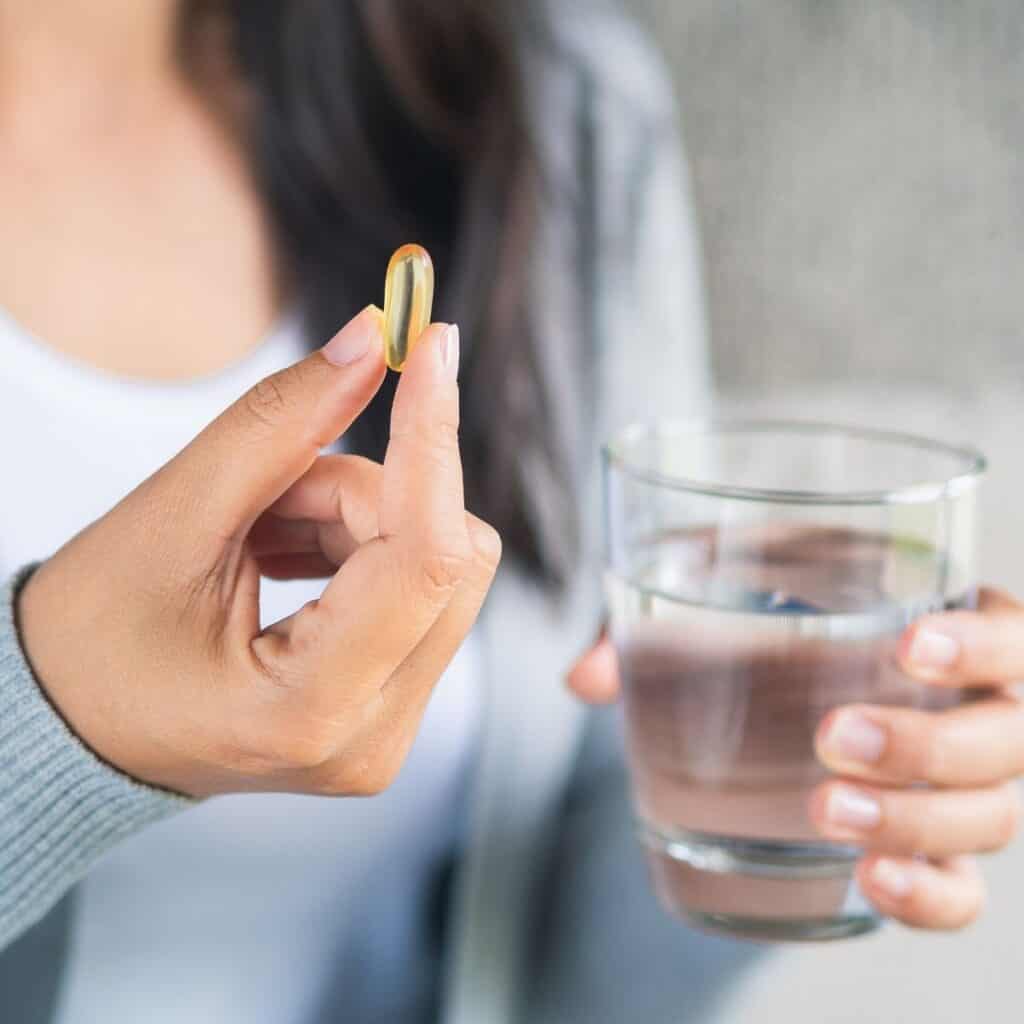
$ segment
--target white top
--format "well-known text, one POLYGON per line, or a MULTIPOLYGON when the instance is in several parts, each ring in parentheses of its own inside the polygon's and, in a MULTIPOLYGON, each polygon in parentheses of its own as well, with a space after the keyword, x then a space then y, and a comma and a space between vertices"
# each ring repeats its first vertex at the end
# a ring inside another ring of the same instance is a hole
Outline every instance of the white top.
MULTIPOLYGON (((398 855, 411 873, 423 872, 452 840, 456 824, 459 784, 481 719, 479 652, 472 636, 442 679, 401 777, 387 793, 367 801, 276 795, 225 797, 210 801, 118 845, 83 882, 59 1024, 180 1024, 310 1024, 346 942, 357 900, 375 886, 375 870, 398 855)), ((181 448, 252 383, 305 355, 306 348, 295 321, 286 318, 249 357, 216 375, 188 382, 157 383, 129 380, 71 360, 42 345, 0 311, 0 457, 5 490, 0 528, 0 578, 50 553, 111 506, 181 448)), ((321 582, 263 583, 263 621, 278 620, 320 594, 321 582)))

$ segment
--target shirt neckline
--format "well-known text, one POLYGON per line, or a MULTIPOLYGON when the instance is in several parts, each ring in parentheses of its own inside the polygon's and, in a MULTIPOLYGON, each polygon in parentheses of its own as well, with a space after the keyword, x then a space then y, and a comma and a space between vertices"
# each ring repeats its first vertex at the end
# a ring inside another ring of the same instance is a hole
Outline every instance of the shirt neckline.
POLYGON ((221 393, 244 381, 246 385, 280 367, 279 351, 293 346, 302 333, 301 317, 295 308, 285 309, 257 343, 239 357, 220 369, 208 373, 171 380, 163 380, 120 373, 97 366, 85 360, 61 352, 24 325, 4 307, 0 305, 0 334, 12 342, 25 365, 19 369, 28 372, 27 384, 40 379, 51 381, 56 377, 73 384, 76 389, 86 388, 95 397, 97 393, 116 394, 121 400, 133 394, 147 399, 176 398, 221 393))

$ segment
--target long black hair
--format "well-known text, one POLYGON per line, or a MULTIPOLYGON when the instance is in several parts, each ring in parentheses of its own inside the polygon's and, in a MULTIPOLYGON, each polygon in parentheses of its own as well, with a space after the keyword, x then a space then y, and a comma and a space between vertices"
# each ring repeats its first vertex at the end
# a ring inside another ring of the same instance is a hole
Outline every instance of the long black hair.
MULTIPOLYGON (((539 371, 536 332, 527 311, 527 262, 537 221, 537 167, 528 119, 519 44, 527 19, 536 15, 525 0, 192 0, 183 35, 187 57, 214 19, 225 29, 245 93, 243 128, 255 175, 275 229, 281 279, 303 308, 311 341, 321 341, 369 301, 381 302, 383 271, 393 250, 409 240, 425 244, 434 258, 439 289, 435 318, 459 322, 463 329, 462 444, 469 508, 499 529, 509 554, 547 582, 561 583, 567 568, 546 546, 532 515, 524 466, 543 458, 549 474, 569 483, 569 467, 561 466, 539 371)), ((383 454, 395 381, 391 379, 347 436, 354 449, 376 459, 383 454)))

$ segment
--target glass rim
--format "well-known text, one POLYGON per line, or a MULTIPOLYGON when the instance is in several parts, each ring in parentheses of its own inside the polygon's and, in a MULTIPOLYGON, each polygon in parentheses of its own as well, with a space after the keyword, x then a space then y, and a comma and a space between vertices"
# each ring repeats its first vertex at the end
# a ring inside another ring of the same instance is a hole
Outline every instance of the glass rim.
POLYGON ((827 421, 768 418, 718 417, 713 416, 693 419, 665 419, 631 423, 601 447, 605 464, 636 480, 669 489, 728 499, 789 504, 842 506, 933 503, 959 494, 977 484, 988 468, 987 458, 974 446, 950 444, 910 433, 855 426, 827 421), (830 435, 900 446, 949 457, 960 461, 963 469, 941 480, 927 479, 907 486, 888 489, 849 491, 788 490, 730 485, 659 472, 631 463, 626 448, 642 439, 670 434, 695 436, 734 433, 767 433, 773 431, 782 433, 830 435))

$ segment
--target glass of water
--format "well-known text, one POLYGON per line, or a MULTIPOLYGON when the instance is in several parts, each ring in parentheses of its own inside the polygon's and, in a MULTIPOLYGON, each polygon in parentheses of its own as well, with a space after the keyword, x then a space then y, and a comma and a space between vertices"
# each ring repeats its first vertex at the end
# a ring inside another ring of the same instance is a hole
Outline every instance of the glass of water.
POLYGON ((753 939, 832 940, 871 931, 880 921, 853 881, 859 849, 822 840, 807 817, 810 792, 826 775, 814 753, 814 732, 829 710, 855 701, 941 710, 963 699, 959 692, 915 683, 898 668, 897 647, 903 629, 921 614, 974 605, 976 582, 977 495, 985 460, 973 450, 877 431, 807 423, 723 421, 632 426, 607 445, 605 463, 610 628, 621 666, 634 805, 657 891, 668 909, 705 928, 753 939))

